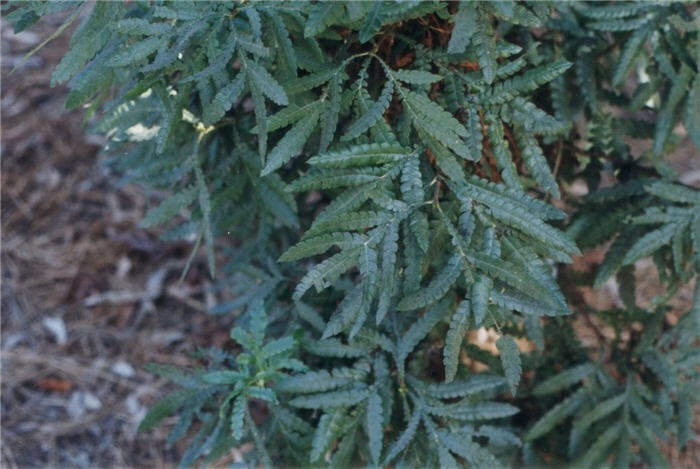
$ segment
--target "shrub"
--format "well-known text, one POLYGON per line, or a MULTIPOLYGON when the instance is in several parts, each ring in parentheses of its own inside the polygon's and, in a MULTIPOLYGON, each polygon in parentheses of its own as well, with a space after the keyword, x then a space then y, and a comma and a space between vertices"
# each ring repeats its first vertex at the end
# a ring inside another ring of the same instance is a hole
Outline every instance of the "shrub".
POLYGON ((681 184, 664 157, 680 143, 679 126, 700 146, 700 11, 693 3, 472 2, 132 2, 27 2, 14 5, 6 16, 20 32, 47 14, 69 9, 65 26, 79 20, 68 51, 53 74, 53 84, 68 82, 67 107, 100 113, 95 129, 109 137, 109 163, 130 181, 172 193, 146 214, 141 226, 167 225, 161 239, 195 239, 193 256, 203 242, 212 274, 236 299, 216 306, 212 313, 238 315, 231 336, 239 351, 201 350, 191 371, 150 365, 180 386, 156 404, 140 426, 146 430, 167 416, 180 415, 168 440, 190 439, 181 466, 215 461, 233 447, 253 441, 246 463, 253 466, 444 466, 560 465, 628 467, 641 459, 653 468, 667 464, 656 442, 672 437, 681 448, 691 439, 692 402, 698 395, 700 284, 696 284, 691 307, 668 319, 670 297, 696 277, 700 266, 700 190, 681 184), (643 307, 635 299, 635 263, 651 257, 665 291, 643 307), (581 300, 580 286, 598 286, 616 280, 624 306, 598 312, 581 300), (593 272, 579 273, 566 266, 585 248, 610 246, 593 272), (584 348, 573 323, 580 317, 613 333, 584 348), (468 341, 467 333, 481 328, 497 333, 494 351, 468 341), (649 141, 648 149, 630 148, 630 139, 649 141), (586 196, 571 189, 575 182, 585 185, 586 196), (214 241, 228 232, 237 242, 214 241))

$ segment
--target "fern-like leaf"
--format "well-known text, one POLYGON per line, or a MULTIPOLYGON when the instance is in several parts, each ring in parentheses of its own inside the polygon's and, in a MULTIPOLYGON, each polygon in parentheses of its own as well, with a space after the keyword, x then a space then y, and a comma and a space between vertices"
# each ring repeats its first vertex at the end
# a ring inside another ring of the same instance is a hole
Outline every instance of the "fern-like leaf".
POLYGON ((406 448, 413 439, 421 419, 421 413, 419 409, 415 409, 405 429, 393 444, 389 448, 382 464, 384 466, 388 465, 392 460, 406 448))
POLYGON ((378 464, 381 455, 383 440, 383 409, 381 396, 375 391, 370 394, 367 401, 366 420, 367 434, 369 442, 370 452, 371 457, 374 464, 378 464))
POLYGON ((380 275, 380 283, 376 315, 376 324, 380 325, 388 311, 392 297, 394 293, 394 280, 396 260, 396 254, 398 250, 398 222, 391 222, 388 226, 382 242, 382 263, 380 275))
POLYGON ((463 338, 468 328, 470 312, 470 304, 468 300, 462 301, 451 319, 449 327, 445 341, 445 345, 443 353, 444 357, 445 375, 445 382, 449 383, 454 380, 459 362, 459 355, 463 338))
POLYGON ((348 141, 358 137, 372 127, 380 120, 390 103, 394 90, 393 81, 387 80, 381 93, 377 101, 372 104, 367 111, 348 128, 345 134, 341 137, 341 141, 348 141))
POLYGON ((427 387, 427 391, 431 396, 441 399, 449 399, 477 394, 484 391, 489 390, 503 386, 506 382, 503 377, 494 375, 482 374, 477 374, 466 379, 453 381, 449 383, 442 383, 432 384, 427 387))
POLYGON ((455 21, 447 48, 447 52, 451 54, 459 54, 464 52, 470 41, 472 36, 476 29, 477 25, 477 15, 474 2, 460 2, 458 12, 455 17, 455 21))
POLYGON ((172 392, 168 394, 155 404, 149 411, 139 425, 139 431, 145 431, 152 428, 164 419, 177 411, 184 403, 188 398, 194 395, 196 391, 185 389, 180 389, 172 392))
POLYGON ((506 379, 509 385, 511 393, 514 397, 517 386, 520 381, 520 377, 522 372, 520 356, 520 352, 514 339, 509 336, 502 336, 496 341, 496 345, 500 353, 501 362, 505 373, 506 379))
POLYGON ((409 150, 395 144, 385 143, 374 143, 354 146, 341 150, 315 156, 309 159, 308 163, 315 166, 325 168, 340 168, 358 166, 379 165, 403 160, 410 154, 409 150))
POLYGON ((652 253, 669 242, 674 235, 684 227, 681 225, 672 223, 663 226, 646 234, 634 243, 627 252, 622 261, 622 265, 627 265, 632 264, 638 260, 652 253))
POLYGON ((366 399, 369 394, 368 388, 360 386, 350 390, 335 391, 324 393, 298 396, 290 401, 289 404, 294 407, 310 409, 321 409, 353 406, 366 399))
POLYGON ((448 297, 429 308, 406 332, 401 339, 399 347, 399 356, 403 359, 422 341, 431 329, 443 318, 445 313, 451 307, 451 299, 448 297))
POLYGON ((421 289, 415 293, 402 299, 396 307, 400 311, 420 308, 431 304, 441 299, 449 290, 456 281, 464 269, 464 264, 462 256, 459 253, 451 257, 447 263, 434 278, 427 287, 421 289))
POLYGON ((248 60, 247 65, 247 69, 250 74, 250 79, 255 81, 260 90, 271 100, 280 106, 284 106, 289 103, 288 98, 284 89, 267 70, 256 63, 248 60))
POLYGON ((524 441, 532 441, 550 432, 556 426, 568 417, 574 414, 581 406, 585 402, 586 396, 586 391, 582 388, 552 408, 535 423, 525 434, 524 441))
POLYGON ((314 111, 302 119, 292 127, 271 151, 267 158, 267 163, 260 175, 264 176, 278 169, 288 162, 292 157, 301 151, 306 142, 317 123, 319 116, 318 111, 314 111))
POLYGON ((620 86, 627 76, 637 55, 641 49, 649 34, 652 29, 647 25, 635 30, 630 37, 625 43, 621 53, 619 61, 613 75, 612 80, 613 86, 620 86))
POLYGON ((493 283, 491 277, 478 274, 475 277, 475 281, 471 288, 471 295, 472 309, 474 317, 474 322, 477 326, 483 323, 488 307, 493 283))
POLYGON ((443 79, 441 76, 422 70, 411 70, 401 69, 393 72, 392 73, 393 78, 406 83, 418 85, 425 85, 434 83, 443 79))
POLYGON ((624 393, 608 399, 598 404, 591 410, 575 420, 570 436, 570 450, 571 454, 576 454, 579 446, 581 437, 587 429, 597 421, 606 417, 616 411, 625 401, 627 397, 624 393))
POLYGON ((604 431, 589 448, 579 461, 578 464, 581 468, 587 469, 595 466, 607 458, 610 448, 620 436, 620 435, 624 428, 624 422, 618 421, 604 431))
POLYGON ((516 131, 516 138, 519 144, 522 148, 522 156, 528 168, 537 182, 545 191, 550 193, 556 198, 560 198, 560 194, 558 186, 551 171, 548 163, 536 139, 532 136, 524 132, 516 131))
POLYGON ((218 122, 231 107, 236 99, 239 97, 243 90, 245 83, 243 74, 239 74, 234 80, 218 91, 211 103, 205 108, 202 119, 204 124, 208 126, 215 122, 218 122))
POLYGON ((566 388, 581 381, 587 377, 598 368, 592 363, 585 363, 563 371, 552 377, 542 382, 535 387, 532 392, 534 396, 541 396, 548 395, 566 388))
POLYGON ((198 194, 197 187, 193 185, 187 187, 172 195, 155 208, 151 209, 141 221, 139 226, 146 228, 164 223, 172 218, 183 209, 187 207, 196 199, 198 194))
POLYGON ((323 32, 332 24, 339 20, 345 9, 343 4, 339 2, 319 2, 314 4, 313 8, 304 27, 304 36, 308 38, 323 32))
POLYGON ((325 413, 321 417, 314 433, 309 460, 313 463, 319 460, 331 446, 334 440, 341 431, 345 416, 342 409, 338 409, 330 413, 325 413))
POLYGON ((326 252, 329 249, 334 246, 338 246, 342 249, 346 249, 360 245, 366 241, 366 238, 362 236, 345 232, 337 232, 335 233, 325 234, 303 240, 296 245, 287 250, 279 259, 280 262, 287 262, 301 259, 326 252))
POLYGON ((295 290, 294 299, 298 301, 311 286, 316 286, 317 291, 321 290, 328 284, 334 281, 344 272, 353 266, 357 264, 357 260, 360 253, 361 247, 355 247, 345 250, 327 259, 310 270, 298 284, 295 290))

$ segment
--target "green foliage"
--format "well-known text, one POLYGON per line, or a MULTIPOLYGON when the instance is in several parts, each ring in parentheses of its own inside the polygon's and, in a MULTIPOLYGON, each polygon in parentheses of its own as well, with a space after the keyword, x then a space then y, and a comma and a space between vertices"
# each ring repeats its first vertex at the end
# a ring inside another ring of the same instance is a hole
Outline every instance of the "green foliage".
POLYGON ((168 442, 190 439, 180 465, 211 464, 233 447, 256 448, 245 454, 247 466, 542 467, 545 453, 553 466, 647 465, 660 468, 666 463, 656 442, 672 435, 681 447, 691 439, 692 410, 699 384, 700 286, 696 283, 692 306, 672 312, 678 324, 666 321, 673 295, 697 278, 700 267, 700 190, 683 184, 665 157, 682 141, 679 126, 700 146, 699 10, 687 4, 667 2, 328 2, 16 2, 3 7, 19 32, 45 15, 68 9, 59 33, 80 22, 51 82, 69 86, 68 108, 83 106, 100 116, 94 130, 109 138, 107 164, 129 181, 172 194, 153 204, 140 226, 164 226, 163 240, 194 239, 193 257, 203 240, 216 288, 230 288, 235 299, 212 308, 211 314, 235 314, 234 353, 209 348, 194 354, 201 366, 187 372, 156 365, 149 367, 181 386, 154 405, 140 427, 145 431, 171 415, 179 415, 168 442), (653 262, 664 290, 647 305, 636 304, 635 265, 649 257, 653 262), (619 286, 622 303, 618 309, 598 312, 582 301, 579 286, 598 288, 613 278, 619 286), (614 332, 583 348, 577 337, 577 318, 582 315, 614 332), (602 263, 584 274, 567 267, 584 249, 609 245, 602 263), (478 347, 471 338, 487 329, 497 333, 496 350, 478 347), (647 140, 648 151, 629 147, 629 139, 647 140), (587 196, 571 190, 584 184, 587 196))
POLYGON ((511 336, 502 336, 496 341, 496 345, 500 352, 500 357, 505 373, 506 379, 510 388, 511 394, 515 395, 515 390, 520 380, 522 370, 519 350, 515 341, 511 336))
MULTIPOLYGON (((265 332, 268 326, 268 319, 261 302, 251 306, 247 314, 248 330, 238 327, 231 329, 231 337, 245 349, 235 356, 216 350, 201 350, 200 355, 211 363, 208 369, 198 368, 177 377, 176 381, 186 389, 173 391, 152 407, 140 425, 141 430, 149 429, 166 417, 181 411, 180 421, 176 425, 177 436, 170 438, 171 443, 180 439, 196 419, 204 423, 199 433, 207 439, 193 439, 186 453, 191 455, 192 460, 202 457, 209 461, 216 459, 243 439, 246 434, 258 432, 257 427, 252 417, 249 405, 251 400, 264 401, 273 406, 278 404, 276 392, 268 385, 284 376, 283 370, 306 371, 306 365, 291 357, 298 342, 291 336, 266 341, 265 332)), ((150 368, 157 373, 173 379, 171 370, 155 367, 150 368)), ((266 450, 264 446, 257 448, 261 461, 265 459, 266 450)))

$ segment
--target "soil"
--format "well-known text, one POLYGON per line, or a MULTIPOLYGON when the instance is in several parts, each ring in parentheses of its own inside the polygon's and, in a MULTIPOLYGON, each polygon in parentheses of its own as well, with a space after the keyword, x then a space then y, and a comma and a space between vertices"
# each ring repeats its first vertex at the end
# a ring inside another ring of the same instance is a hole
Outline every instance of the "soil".
POLYGON ((146 362, 190 365, 187 355, 198 347, 226 343, 233 318, 207 315, 206 310, 214 301, 204 256, 197 256, 183 284, 178 281, 191 247, 185 243, 160 243, 156 234, 137 227, 149 204, 159 199, 134 186, 119 186, 119 177, 100 166, 102 139, 88 134, 91 122, 83 122, 83 110, 65 111, 66 87, 49 88, 51 71, 68 48, 69 33, 55 39, 10 75, 15 63, 59 26, 61 17, 51 17, 17 36, 3 19, 2 28, 2 177, 2 288, 1 292, 2 326, 2 463, 2 468, 51 467, 172 467, 180 460, 182 446, 166 447, 168 424, 137 435, 136 428, 149 406, 170 390, 170 384, 142 369, 146 362))

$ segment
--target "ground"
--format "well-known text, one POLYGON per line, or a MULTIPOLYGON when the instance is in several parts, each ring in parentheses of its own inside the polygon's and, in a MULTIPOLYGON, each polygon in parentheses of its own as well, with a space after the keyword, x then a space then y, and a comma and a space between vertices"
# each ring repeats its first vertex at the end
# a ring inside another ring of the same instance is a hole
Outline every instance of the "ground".
MULTIPOLYGON (((199 346, 223 345, 227 340, 232 318, 207 315, 206 308, 215 302, 203 255, 197 258, 184 283, 177 282, 190 250, 188 244, 159 242, 156 234, 137 227, 148 206, 160 196, 146 193, 138 187, 119 185, 119 177, 100 166, 102 139, 85 134, 91 122, 83 122, 83 110, 65 111, 63 104, 67 92, 64 87, 49 88, 51 71, 67 48, 69 36, 65 35, 50 43, 11 76, 9 72, 25 54, 56 29, 58 18, 51 18, 29 31, 16 36, 4 21, 2 25, 2 250, 2 399, 2 467, 171 467, 177 463, 182 447, 166 445, 168 425, 138 435, 135 429, 149 405, 169 390, 169 384, 142 369, 145 362, 188 364, 187 354, 199 346)), ((689 184, 700 185, 700 157, 687 139, 671 161, 689 184)), ((692 442, 683 454, 667 449, 674 467, 700 467, 700 444, 692 442)), ((619 302, 614 283, 597 292, 584 291, 588 302, 604 309, 619 302)), ((651 266, 640 265, 638 295, 648 302, 657 287, 651 266)), ((591 251, 577 261, 579 268, 600 260, 602 250, 591 251)), ((590 324, 582 320, 577 328, 584 340, 597 341, 590 324)), ((675 303, 679 312, 688 305, 690 289, 682 290, 675 303)), ((470 338, 487 344, 494 339, 484 330, 470 338)))
POLYGON ((205 311, 215 299, 203 292, 211 285, 203 258, 198 258, 182 285, 178 281, 189 251, 189 245, 158 242, 157 235, 136 227, 147 207, 148 196, 136 186, 119 187, 119 177, 100 166, 100 137, 85 135, 91 124, 83 121, 83 110, 65 111, 66 87, 49 88, 51 71, 68 46, 69 35, 57 38, 10 76, 9 72, 25 54, 54 30, 57 24, 49 20, 17 36, 4 20, 2 26, 2 306, 2 467, 170 467, 178 461, 181 447, 166 448, 167 426, 139 435, 135 429, 148 406, 169 390, 169 384, 145 371, 143 365, 151 361, 184 365, 194 347, 225 343, 233 318, 209 316, 205 311))

